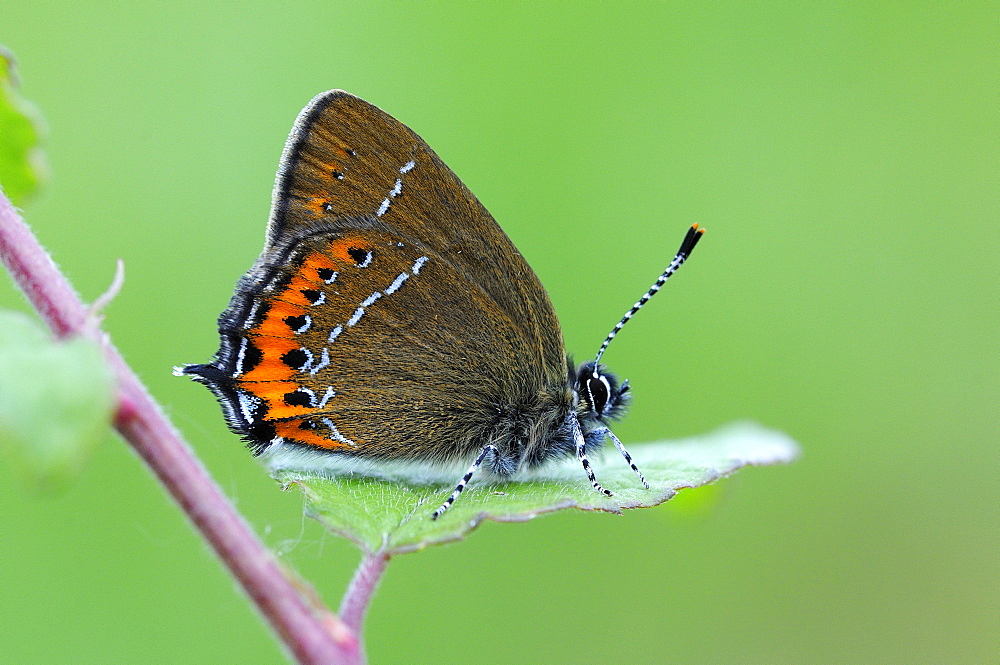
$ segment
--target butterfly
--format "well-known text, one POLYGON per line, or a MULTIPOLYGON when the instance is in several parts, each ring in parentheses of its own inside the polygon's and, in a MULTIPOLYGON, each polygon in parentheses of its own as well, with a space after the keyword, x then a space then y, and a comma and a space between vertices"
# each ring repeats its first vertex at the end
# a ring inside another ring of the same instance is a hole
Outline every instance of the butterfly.
POLYGON ((210 363, 183 366, 178 371, 206 385, 219 399, 229 426, 246 440, 253 452, 286 465, 315 465, 375 475, 395 465, 468 469, 431 518, 441 517, 482 467, 502 480, 566 457, 576 457, 595 490, 611 496, 598 482, 588 456, 610 439, 647 489, 649 484, 608 424, 624 414, 631 389, 600 364, 601 356, 620 329, 686 260, 704 231, 692 225, 666 271, 608 334, 594 360, 575 365, 567 355, 558 319, 544 288, 530 266, 481 203, 416 133, 378 108, 346 92, 334 90, 319 95, 300 113, 286 144, 279 167, 263 252, 237 285, 230 303, 219 319, 220 347, 210 363))

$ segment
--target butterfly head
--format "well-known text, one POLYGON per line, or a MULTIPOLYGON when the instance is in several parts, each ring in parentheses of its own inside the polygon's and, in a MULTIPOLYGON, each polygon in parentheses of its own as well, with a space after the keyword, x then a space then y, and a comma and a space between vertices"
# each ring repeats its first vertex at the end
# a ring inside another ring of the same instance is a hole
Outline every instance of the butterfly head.
POLYGON ((620 417, 624 412, 629 396, 629 385, 627 380, 619 383, 616 377, 603 366, 591 361, 581 365, 577 371, 576 382, 576 391, 582 404, 586 407, 588 415, 599 420, 614 419, 620 417))

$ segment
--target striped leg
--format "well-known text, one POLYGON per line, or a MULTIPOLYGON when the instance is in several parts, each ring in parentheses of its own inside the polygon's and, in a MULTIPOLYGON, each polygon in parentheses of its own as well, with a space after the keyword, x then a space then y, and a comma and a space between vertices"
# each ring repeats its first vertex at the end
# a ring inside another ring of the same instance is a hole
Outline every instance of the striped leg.
POLYGON ((486 456, 491 452, 495 455, 499 455, 498 449, 491 444, 487 444, 482 450, 446 501, 432 514, 432 519, 435 520, 443 514, 455 501, 463 491, 477 470, 478 470, 486 456))
POLYGON ((586 455, 585 442, 579 422, 574 413, 570 418, 573 435, 576 443, 578 457, 594 489, 608 496, 613 496, 612 492, 602 487, 597 481, 589 461, 586 455))
POLYGON ((635 472, 646 489, 650 489, 650 485, 646 480, 644 476, 634 463, 630 455, 616 435, 608 427, 603 427, 595 431, 611 438, 613 442, 633 471, 635 472))

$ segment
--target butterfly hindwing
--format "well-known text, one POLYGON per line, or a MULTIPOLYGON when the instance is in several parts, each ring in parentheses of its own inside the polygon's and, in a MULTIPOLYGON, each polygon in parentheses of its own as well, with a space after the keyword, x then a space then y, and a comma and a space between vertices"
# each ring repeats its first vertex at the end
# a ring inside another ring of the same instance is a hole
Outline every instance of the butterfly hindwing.
POLYGON ((565 373, 554 385, 532 369, 529 347, 507 315, 433 249, 410 244, 386 232, 366 231, 317 232, 300 240, 273 265, 258 267, 258 287, 246 290, 224 321, 225 348, 237 350, 226 355, 225 373, 234 377, 230 389, 238 406, 235 424, 244 434, 343 453, 384 458, 460 459, 477 451, 486 436, 511 409, 532 408, 543 395, 554 418, 564 418, 570 399, 565 387, 565 373), (440 292, 428 285, 449 284, 440 292))

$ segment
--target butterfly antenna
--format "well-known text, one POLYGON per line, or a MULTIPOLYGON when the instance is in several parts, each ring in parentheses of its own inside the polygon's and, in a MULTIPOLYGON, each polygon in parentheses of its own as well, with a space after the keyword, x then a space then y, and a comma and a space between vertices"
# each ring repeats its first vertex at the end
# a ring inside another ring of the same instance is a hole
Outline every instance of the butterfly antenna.
POLYGON ((598 363, 606 349, 618 333, 637 311, 643 307, 650 298, 658 292, 663 285, 684 263, 690 255, 705 230, 695 223, 688 231, 680 247, 672 261, 656 281, 622 318, 604 340, 596 356, 594 366, 594 378, 598 376, 598 363))

